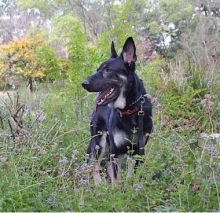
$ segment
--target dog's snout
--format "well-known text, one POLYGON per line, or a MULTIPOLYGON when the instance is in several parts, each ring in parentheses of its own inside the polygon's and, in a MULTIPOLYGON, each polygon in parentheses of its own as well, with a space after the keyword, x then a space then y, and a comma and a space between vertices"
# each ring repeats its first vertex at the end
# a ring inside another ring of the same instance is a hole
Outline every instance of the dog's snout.
POLYGON ((88 80, 87 79, 82 82, 82 86, 86 89, 88 89, 89 84, 90 84, 88 80))

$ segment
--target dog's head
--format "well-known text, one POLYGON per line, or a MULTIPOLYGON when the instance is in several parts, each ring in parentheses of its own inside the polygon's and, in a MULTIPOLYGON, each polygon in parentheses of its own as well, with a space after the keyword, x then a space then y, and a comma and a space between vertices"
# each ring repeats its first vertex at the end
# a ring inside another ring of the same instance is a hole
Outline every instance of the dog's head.
POLYGON ((97 70, 97 73, 89 77, 83 81, 82 85, 87 91, 92 92, 99 92, 98 96, 96 100, 97 105, 105 105, 110 104, 115 108, 119 108, 123 109, 126 105, 125 94, 129 90, 128 85, 129 79, 134 73, 135 69, 136 53, 136 49, 135 44, 131 36, 125 42, 121 54, 118 56, 114 46, 114 42, 112 42, 111 47, 111 57, 107 60, 102 63, 97 70))

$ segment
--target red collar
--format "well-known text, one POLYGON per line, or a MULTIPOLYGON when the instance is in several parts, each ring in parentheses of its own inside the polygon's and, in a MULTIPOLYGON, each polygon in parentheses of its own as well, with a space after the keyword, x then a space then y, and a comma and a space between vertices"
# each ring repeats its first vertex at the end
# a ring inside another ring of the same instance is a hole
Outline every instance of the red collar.
POLYGON ((134 106, 136 107, 130 108, 126 110, 117 109, 117 110, 122 118, 123 115, 124 116, 126 116, 134 114, 139 111, 139 106, 134 106))
MULTIPOLYGON (((117 110, 122 118, 122 116, 127 116, 137 113, 139 111, 140 107, 139 104, 137 107, 137 105, 132 108, 131 106, 132 106, 136 104, 142 99, 147 96, 145 95, 141 95, 136 101, 132 103, 128 109, 125 109, 127 110, 117 108, 117 110)), ((97 111, 98 107, 97 103, 95 101, 95 111, 97 111)), ((142 101, 144 101, 143 99, 142 101)))

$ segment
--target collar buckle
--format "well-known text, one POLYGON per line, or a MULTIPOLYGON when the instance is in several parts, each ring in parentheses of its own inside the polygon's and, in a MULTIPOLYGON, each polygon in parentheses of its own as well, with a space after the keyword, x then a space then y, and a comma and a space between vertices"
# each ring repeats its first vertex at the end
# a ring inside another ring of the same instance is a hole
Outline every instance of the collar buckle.
POLYGON ((144 102, 145 104, 145 100, 143 96, 141 96, 140 101, 141 99, 140 104, 140 110, 138 112, 138 116, 144 116, 145 112, 144 114, 143 107, 144 102))

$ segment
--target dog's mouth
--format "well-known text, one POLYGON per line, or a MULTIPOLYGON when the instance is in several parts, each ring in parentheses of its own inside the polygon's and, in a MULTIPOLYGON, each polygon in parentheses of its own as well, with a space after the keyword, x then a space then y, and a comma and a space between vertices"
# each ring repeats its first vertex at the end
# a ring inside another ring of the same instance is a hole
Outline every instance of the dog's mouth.
POLYGON ((100 105, 105 105, 117 99, 118 96, 120 92, 119 89, 118 89, 115 87, 111 87, 107 89, 100 92, 99 93, 96 99, 96 104, 102 106, 100 105))

